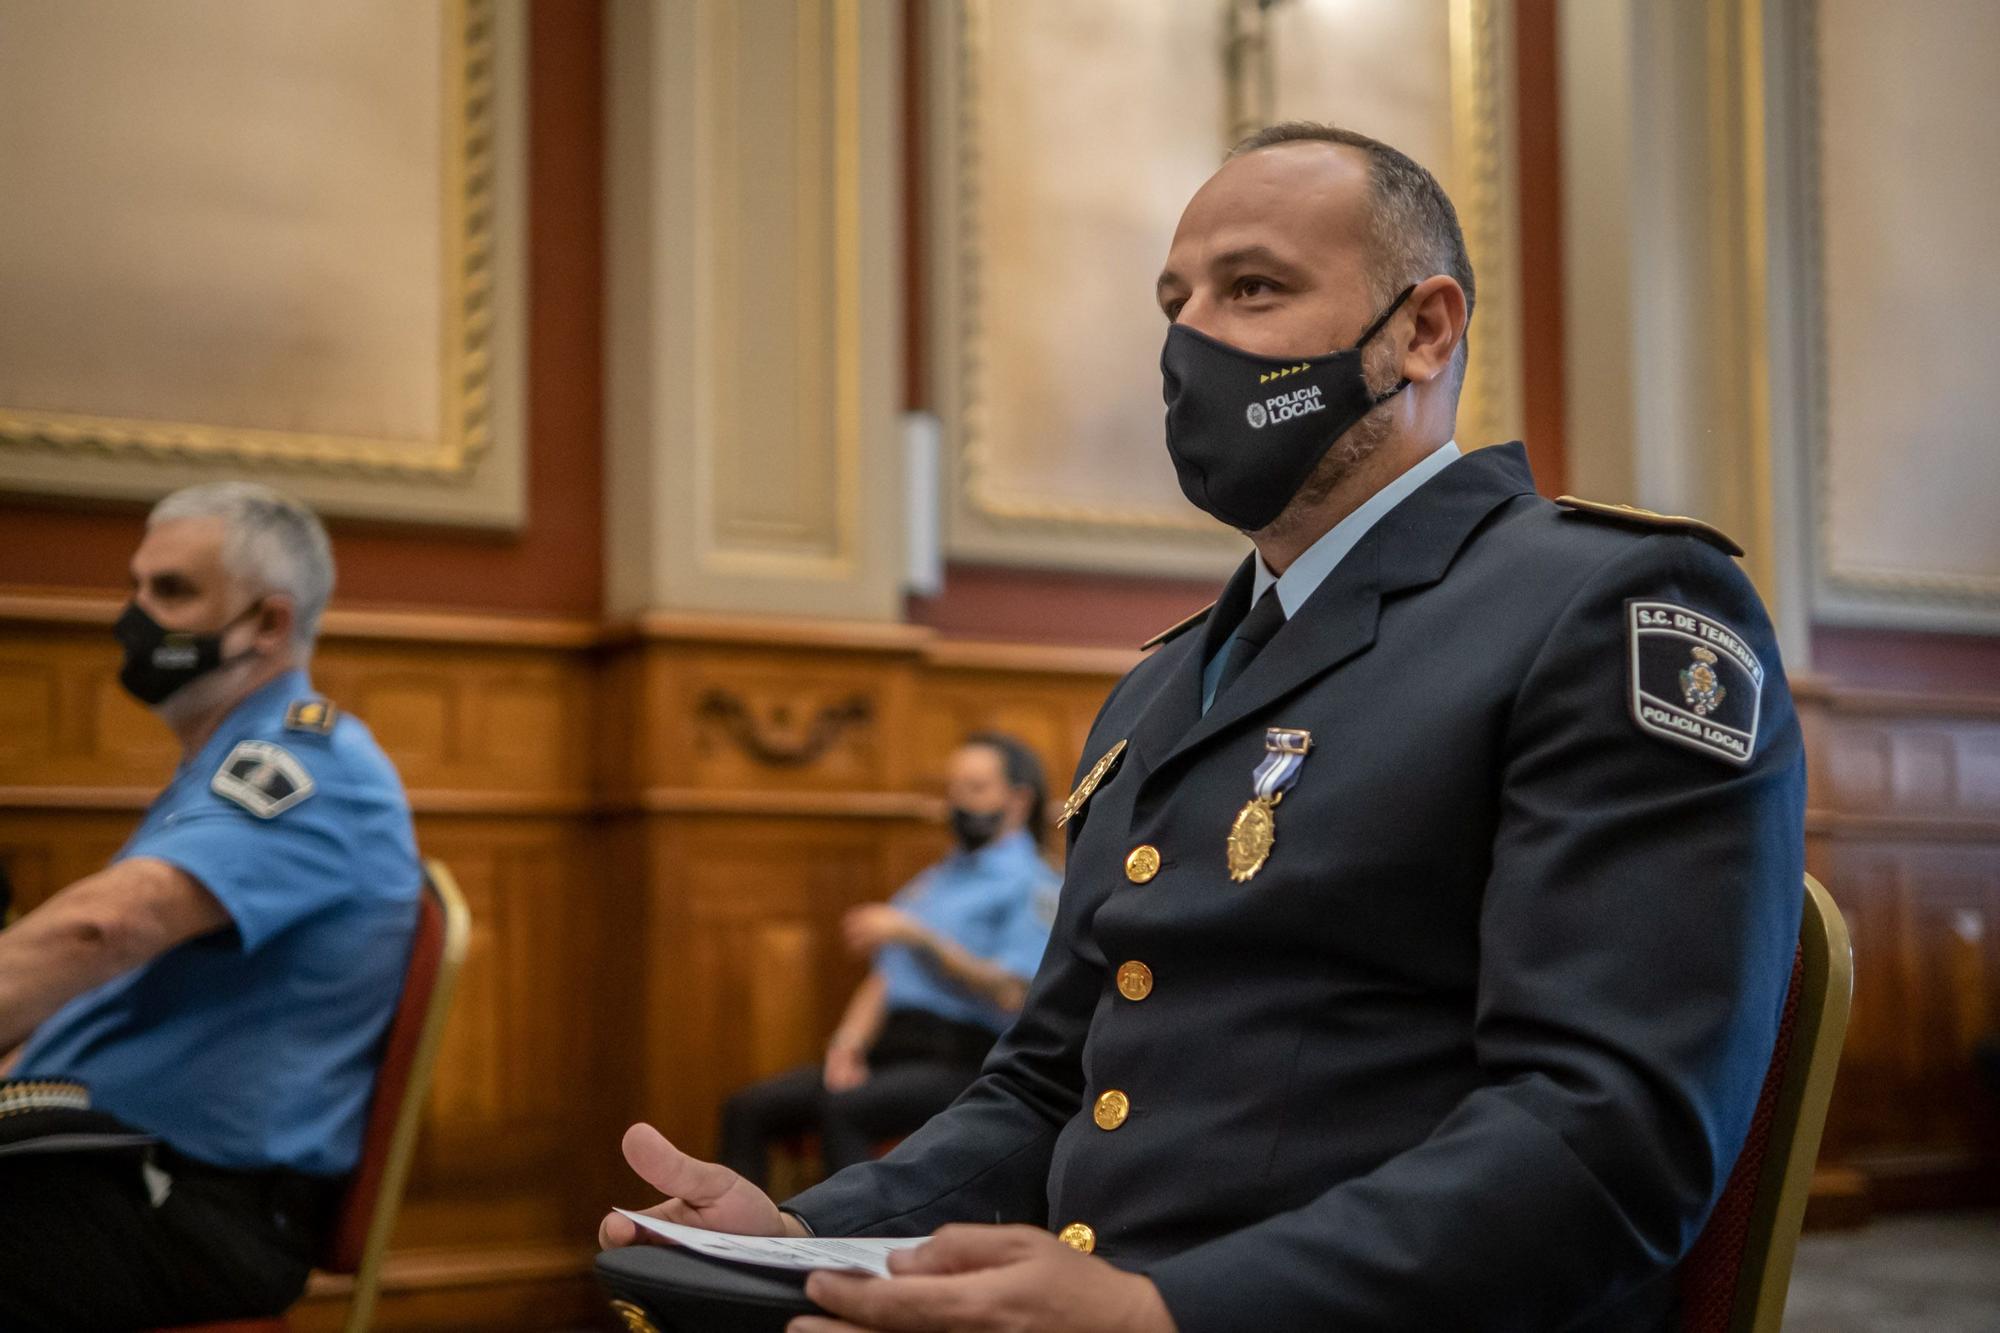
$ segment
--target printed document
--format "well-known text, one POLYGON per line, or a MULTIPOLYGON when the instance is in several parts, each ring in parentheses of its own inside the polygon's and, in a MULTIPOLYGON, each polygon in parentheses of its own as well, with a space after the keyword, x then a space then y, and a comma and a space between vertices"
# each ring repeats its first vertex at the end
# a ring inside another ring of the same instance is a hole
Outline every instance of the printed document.
POLYGON ((712 1258, 794 1271, 822 1269, 858 1271, 882 1277, 889 1276, 888 1257, 891 1252, 923 1244, 929 1237, 876 1238, 756 1237, 726 1234, 668 1222, 624 1209, 615 1210, 650 1233, 712 1258))

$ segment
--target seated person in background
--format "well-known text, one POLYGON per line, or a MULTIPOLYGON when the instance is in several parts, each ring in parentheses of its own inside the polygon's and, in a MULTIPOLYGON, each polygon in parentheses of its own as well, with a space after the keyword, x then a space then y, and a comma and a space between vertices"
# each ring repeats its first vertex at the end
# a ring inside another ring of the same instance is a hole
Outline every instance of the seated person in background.
POLYGON ((952 1102, 973 1080, 989 1048, 1019 1009, 1048 939, 1058 879, 1038 853, 1046 787, 1039 760, 1020 741, 997 732, 969 736, 949 760, 948 800, 957 849, 899 891, 890 903, 860 906, 848 914, 844 929, 851 949, 874 957, 874 967, 849 1002, 820 1067, 803 1067, 751 1085, 728 1100, 721 1121, 721 1160, 762 1186, 771 1142, 816 1130, 828 1173, 871 1157, 877 1144, 912 1132, 952 1102))
POLYGON ((69 885, 0 934, 0 1052, 21 1046, 0 1074, 86 1084, 94 1107, 161 1141, 146 1156, 66 1151, 0 1158, 0 1329, 139 1328, 279 1314, 301 1291, 343 1178, 356 1164, 381 1041, 398 998, 415 924, 420 874, 407 802, 395 771, 366 728, 313 694, 305 672, 334 577, 328 537, 311 511, 261 486, 224 482, 177 491, 154 508, 131 566, 133 595, 114 630, 125 651, 120 682, 176 733, 182 763, 109 867, 69 885))

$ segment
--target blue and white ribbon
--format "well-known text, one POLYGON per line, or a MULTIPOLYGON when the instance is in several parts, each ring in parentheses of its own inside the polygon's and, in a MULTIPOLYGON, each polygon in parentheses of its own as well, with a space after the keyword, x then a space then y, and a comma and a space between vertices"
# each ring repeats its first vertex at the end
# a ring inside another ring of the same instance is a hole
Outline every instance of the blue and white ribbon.
POLYGON ((1266 742, 1267 754, 1253 774, 1254 796, 1272 803, 1295 784, 1311 746, 1310 733, 1299 729, 1273 727, 1267 730, 1266 742))

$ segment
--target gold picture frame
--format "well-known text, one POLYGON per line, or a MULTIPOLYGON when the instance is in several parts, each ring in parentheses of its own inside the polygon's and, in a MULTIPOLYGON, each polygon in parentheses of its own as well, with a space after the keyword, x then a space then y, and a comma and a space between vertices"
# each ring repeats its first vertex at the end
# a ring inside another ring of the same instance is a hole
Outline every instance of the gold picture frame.
MULTIPOLYGON (((956 557, 987 561, 1126 572, 1210 575, 1225 571, 1246 549, 1242 540, 1190 506, 1067 495, 1049 486, 1024 485, 1000 466, 1008 444, 992 428, 991 336, 981 300, 991 257, 980 171, 994 128, 984 123, 980 93, 991 51, 992 0, 955 0, 931 7, 932 135, 931 231, 935 239, 932 274, 937 410, 942 420, 947 468, 947 550, 956 557)), ((1479 277, 1474 347, 1460 404, 1458 438, 1467 447, 1519 437, 1523 414, 1519 289, 1518 175, 1514 158, 1511 0, 1435 0, 1449 42, 1450 187, 1479 277)), ((1162 249, 1174 218, 1158 219, 1162 249)), ((1220 160, 1222 108, 1218 107, 1215 159, 1220 160)), ((1217 0, 1218 32, 1227 8, 1217 0)))
POLYGON ((434 432, 405 437, 56 410, 0 402, 0 490, 148 499, 175 486, 217 475, 261 475, 327 510, 373 517, 512 527, 524 517, 525 482, 520 438, 523 275, 524 16, 519 0, 434 0, 443 32, 439 86, 444 117, 438 166, 442 232, 438 239, 437 399, 434 432))

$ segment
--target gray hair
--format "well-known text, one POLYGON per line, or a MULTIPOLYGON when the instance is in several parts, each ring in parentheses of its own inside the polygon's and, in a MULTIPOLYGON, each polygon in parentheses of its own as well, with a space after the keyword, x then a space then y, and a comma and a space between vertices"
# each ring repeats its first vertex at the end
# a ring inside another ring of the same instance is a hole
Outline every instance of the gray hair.
MULTIPOLYGON (((1459 220, 1448 195, 1428 170, 1395 148, 1358 132, 1316 122, 1292 121, 1269 126, 1242 140, 1228 153, 1230 158, 1287 144, 1320 142, 1357 149, 1366 155, 1369 164, 1371 205, 1371 288, 1377 306, 1384 305, 1408 285, 1439 272, 1451 276, 1464 291, 1468 327, 1475 301, 1474 275, 1459 220)), ((1468 334, 1455 354, 1455 374, 1461 378, 1470 341, 1468 334)))
POLYGON ((329 539, 318 517, 308 507, 264 485, 241 481, 222 481, 186 487, 159 500, 148 516, 147 529, 171 521, 219 517, 225 525, 221 559, 232 576, 262 594, 280 593, 292 599, 295 613, 292 643, 302 656, 310 654, 322 614, 333 592, 335 572, 329 539))

